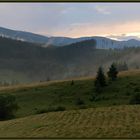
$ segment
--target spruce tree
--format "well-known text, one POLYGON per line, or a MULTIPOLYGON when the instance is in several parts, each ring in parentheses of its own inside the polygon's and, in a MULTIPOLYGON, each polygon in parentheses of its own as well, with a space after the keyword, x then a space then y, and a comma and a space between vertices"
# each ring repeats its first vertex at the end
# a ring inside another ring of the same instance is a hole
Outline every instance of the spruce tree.
POLYGON ((95 81, 95 88, 96 92, 101 92, 102 89, 105 85, 106 87, 106 80, 102 67, 99 67, 95 81))
POLYGON ((107 73, 110 80, 113 81, 117 79, 118 70, 117 69, 116 65, 113 63, 110 67, 108 72, 107 73))

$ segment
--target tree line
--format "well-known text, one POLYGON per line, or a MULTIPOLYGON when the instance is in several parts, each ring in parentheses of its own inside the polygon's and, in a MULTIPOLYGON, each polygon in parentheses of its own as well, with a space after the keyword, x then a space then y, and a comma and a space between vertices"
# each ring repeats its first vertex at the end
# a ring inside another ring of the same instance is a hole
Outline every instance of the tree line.
MULTIPOLYGON (((107 86, 107 80, 102 67, 99 67, 97 73, 97 74, 94 85, 95 85, 95 89, 96 93, 100 93, 105 86, 107 86)), ((117 78, 118 72, 117 67, 115 63, 112 63, 110 67, 109 68, 109 72, 108 70, 107 75, 110 81, 115 81, 117 78)))

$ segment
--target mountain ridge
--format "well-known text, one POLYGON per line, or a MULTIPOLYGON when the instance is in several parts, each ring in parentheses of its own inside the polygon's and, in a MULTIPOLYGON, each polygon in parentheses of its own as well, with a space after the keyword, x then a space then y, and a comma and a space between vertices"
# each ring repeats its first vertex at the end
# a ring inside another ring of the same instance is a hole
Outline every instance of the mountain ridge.
POLYGON ((96 40, 96 47, 102 49, 118 48, 131 47, 140 47, 140 41, 135 39, 131 39, 126 41, 121 41, 115 40, 105 37, 98 36, 84 37, 75 38, 65 37, 49 37, 33 33, 24 31, 13 30, 1 27, 0 28, 0 36, 5 37, 11 38, 17 40, 26 41, 28 42, 42 44, 42 47, 47 47, 52 45, 56 47, 59 47, 69 45, 73 43, 79 42, 81 41, 93 39, 96 40))

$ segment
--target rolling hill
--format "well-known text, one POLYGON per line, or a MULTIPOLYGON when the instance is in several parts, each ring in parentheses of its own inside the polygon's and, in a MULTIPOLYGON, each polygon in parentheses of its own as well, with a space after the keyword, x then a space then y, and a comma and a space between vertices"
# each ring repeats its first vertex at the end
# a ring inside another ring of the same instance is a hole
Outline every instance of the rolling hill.
POLYGON ((134 106, 129 105, 130 106, 128 106, 105 107, 90 109, 86 109, 69 111, 59 112, 46 113, 44 114, 31 116, 23 118, 12 120, 1 122, 0 123, 0 137, 5 138, 9 138, 7 137, 14 138, 68 138, 130 138, 139 138, 140 136, 140 111, 139 113, 140 105, 134 106))
POLYGON ((6 88, 0 88, 0 94, 10 94, 15 96, 19 105, 20 109, 18 111, 16 115, 16 117, 22 117, 30 115, 38 114, 40 112, 48 112, 52 111, 56 108, 60 107, 64 107, 66 111, 67 110, 70 110, 83 108, 100 107, 110 106, 117 105, 129 105, 131 97, 136 93, 140 91, 139 85, 140 77, 140 71, 138 70, 136 71, 132 71, 120 73, 120 76, 117 81, 114 82, 105 87, 103 93, 99 95, 95 98, 93 98, 95 95, 94 83, 94 79, 93 77, 85 79, 78 80, 74 79, 74 85, 71 85, 71 80, 63 81, 50 82, 35 84, 28 85, 18 86, 13 87, 13 86, 6 88), (79 100, 82 100, 82 104, 79 104, 79 100))
POLYGON ((94 94, 94 81, 92 77, 89 79, 74 80, 74 85, 71 85, 71 81, 52 82, 44 83, 36 85, 32 85, 4 88, 0 89, 0 94, 9 94, 15 96, 20 107, 16 117, 23 117, 21 118, 16 118, 12 120, 4 121, 0 121, 0 137, 6 138, 10 137, 39 138, 139 138, 140 136, 140 115, 139 111, 140 107, 139 105, 129 105, 129 102, 133 94, 140 92, 139 84, 140 78, 140 71, 136 71, 127 71, 119 74, 118 80, 110 84, 105 88, 101 94, 97 96, 96 100, 91 100, 91 98, 94 94), (52 110, 47 110, 48 106, 52 108, 57 106, 61 106, 65 107, 66 111, 59 111, 55 112, 52 110), (77 99, 80 98, 85 104, 77 104, 77 99), (38 109, 45 109, 49 113, 41 112, 37 112, 38 109))

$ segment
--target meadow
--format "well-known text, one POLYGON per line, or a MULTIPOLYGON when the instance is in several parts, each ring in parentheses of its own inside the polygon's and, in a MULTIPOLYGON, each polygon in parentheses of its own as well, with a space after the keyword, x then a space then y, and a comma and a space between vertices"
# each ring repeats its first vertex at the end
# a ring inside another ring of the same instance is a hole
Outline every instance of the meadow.
POLYGON ((23 118, 0 122, 0 137, 14 137, 19 138, 17 137, 28 138, 82 138, 139 138, 140 136, 140 105, 124 105, 120 106, 106 107, 93 108, 89 109, 75 110, 59 112, 54 112, 36 115, 34 115, 23 118))
POLYGON ((19 109, 16 114, 16 117, 22 117, 37 114, 40 112, 48 112, 54 109, 54 108, 61 107, 65 108, 65 110, 82 109, 87 108, 102 107, 116 105, 128 105, 133 94, 139 92, 140 92, 140 86, 139 88, 140 78, 140 72, 138 71, 128 71, 130 72, 125 72, 121 73, 117 80, 114 82, 108 82, 108 85, 103 89, 102 93, 95 97, 94 80, 92 77, 88 79, 86 78, 81 79, 83 78, 79 79, 81 80, 75 79, 72 85, 72 80, 57 82, 59 81, 53 82, 48 82, 44 83, 27 85, 4 88, 0 87, 0 94, 8 94, 13 95, 17 98, 16 99, 19 106, 19 109))
POLYGON ((133 70, 120 73, 118 79, 113 82, 108 81, 107 85, 100 94, 95 96, 94 78, 92 77, 62 81, 49 82, 24 85, 4 87, 0 87, 0 94, 7 94, 14 95, 19 106, 19 108, 16 114, 14 119, 5 121, 0 121, 0 137, 36 137, 63 138, 61 137, 70 138, 92 138, 90 137, 97 138, 113 138, 140 138, 140 115, 139 108, 140 110, 140 105, 130 105, 130 101, 135 93, 140 93, 140 70, 133 70))

